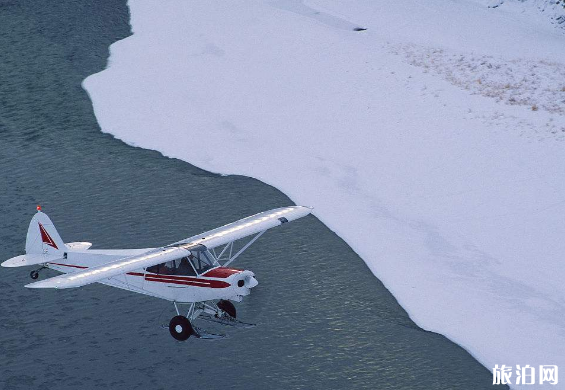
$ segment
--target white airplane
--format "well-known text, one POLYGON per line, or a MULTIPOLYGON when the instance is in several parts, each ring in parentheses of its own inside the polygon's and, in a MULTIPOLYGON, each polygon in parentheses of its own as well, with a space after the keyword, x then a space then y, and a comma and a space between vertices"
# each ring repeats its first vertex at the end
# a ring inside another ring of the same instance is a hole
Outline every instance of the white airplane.
POLYGON ((38 205, 37 212, 30 222, 26 240, 26 254, 12 258, 2 263, 2 267, 15 267, 41 265, 39 269, 31 271, 30 275, 33 280, 38 278, 40 269, 50 268, 65 274, 28 284, 27 288, 52 288, 61 289, 79 287, 95 282, 172 301, 177 315, 169 322, 169 331, 176 340, 185 341, 192 335, 199 338, 214 338, 222 336, 207 333, 193 325, 194 320, 201 318, 227 325, 246 325, 236 320, 236 309, 230 301, 240 302, 258 283, 253 272, 246 270, 240 270, 227 267, 267 230, 310 214, 311 208, 300 206, 294 206, 275 209, 257 214, 206 232, 159 248, 107 250, 92 250, 89 242, 64 243, 50 219, 38 205), (233 251, 235 241, 250 236, 254 236, 238 250, 233 251), (186 316, 180 315, 179 304, 187 304, 189 308, 186 316))

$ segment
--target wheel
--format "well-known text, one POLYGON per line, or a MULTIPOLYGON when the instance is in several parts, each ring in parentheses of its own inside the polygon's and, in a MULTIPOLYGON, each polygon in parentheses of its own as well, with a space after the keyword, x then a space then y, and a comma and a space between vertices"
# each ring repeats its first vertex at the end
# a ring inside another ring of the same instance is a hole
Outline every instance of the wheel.
POLYGON ((31 279, 35 279, 34 280, 38 279, 39 275, 39 272, 35 270, 33 271, 31 271, 30 274, 31 279))
POLYGON ((190 322, 186 317, 178 315, 172 318, 169 325, 169 330, 173 338, 180 341, 184 341, 188 339, 194 332, 192 326, 190 322))
POLYGON ((227 313, 230 317, 236 318, 236 309, 234 305, 230 301, 226 300, 220 300, 217 304, 218 308, 223 311, 227 313))

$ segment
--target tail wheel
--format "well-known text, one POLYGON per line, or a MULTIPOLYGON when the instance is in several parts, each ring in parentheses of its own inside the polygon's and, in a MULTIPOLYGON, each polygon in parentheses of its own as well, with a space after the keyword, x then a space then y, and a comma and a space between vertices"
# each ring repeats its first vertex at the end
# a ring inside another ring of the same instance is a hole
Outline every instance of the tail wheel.
POLYGON ((218 308, 226 313, 230 316, 234 318, 236 318, 236 309, 235 307, 230 301, 226 300, 220 300, 217 304, 218 308))
POLYGON ((30 274, 31 279, 35 280, 38 279, 39 275, 39 272, 35 270, 33 271, 31 271, 30 274))
POLYGON ((188 339, 194 332, 194 331, 190 322, 186 317, 178 315, 172 318, 169 325, 169 330, 172 337, 179 341, 184 341, 188 339))

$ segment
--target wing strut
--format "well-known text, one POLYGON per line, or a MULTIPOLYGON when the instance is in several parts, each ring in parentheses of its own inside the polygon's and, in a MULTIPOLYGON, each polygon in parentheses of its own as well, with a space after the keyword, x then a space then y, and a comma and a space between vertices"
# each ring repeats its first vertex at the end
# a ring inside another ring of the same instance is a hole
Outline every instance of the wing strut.
POLYGON ((230 253, 228 257, 228 259, 231 258, 231 254, 233 247, 233 242, 235 241, 230 241, 232 242, 227 243, 218 256, 217 254, 216 256, 215 248, 212 248, 211 250, 213 254, 217 261, 219 261, 225 252, 228 248, 230 249, 230 253))
POLYGON ((228 257, 225 263, 221 266, 226 267, 231 263, 257 240, 260 236, 264 234, 266 230, 265 230, 258 233, 238 251, 232 256, 233 245, 233 241, 229 243, 224 247, 219 256, 215 256, 218 262, 227 249, 230 248, 230 252, 228 257))

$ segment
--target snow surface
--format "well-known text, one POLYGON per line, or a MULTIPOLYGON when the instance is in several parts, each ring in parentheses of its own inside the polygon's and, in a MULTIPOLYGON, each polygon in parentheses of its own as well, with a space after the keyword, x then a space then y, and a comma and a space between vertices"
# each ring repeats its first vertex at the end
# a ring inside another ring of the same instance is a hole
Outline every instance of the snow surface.
POLYGON ((505 3, 511 3, 515 10, 524 12, 524 8, 530 7, 534 7, 553 22, 557 27, 565 28, 565 2, 562 0, 491 0, 487 2, 489 7, 493 8, 502 7, 506 7, 505 3), (521 7, 517 7, 520 3, 521 7))
POLYGON ((133 35, 112 45, 109 68, 84 80, 102 130, 132 145, 155 150, 217 173, 248 175, 280 188, 298 204, 315 206, 315 214, 356 250, 420 326, 443 334, 466 348, 490 370, 496 364, 557 364, 565 369, 565 213, 565 35, 534 8, 510 2, 493 9, 487 0, 417 0, 271 1, 220 2, 131 0, 130 5, 133 35), (363 26, 367 31, 352 31, 363 26))

